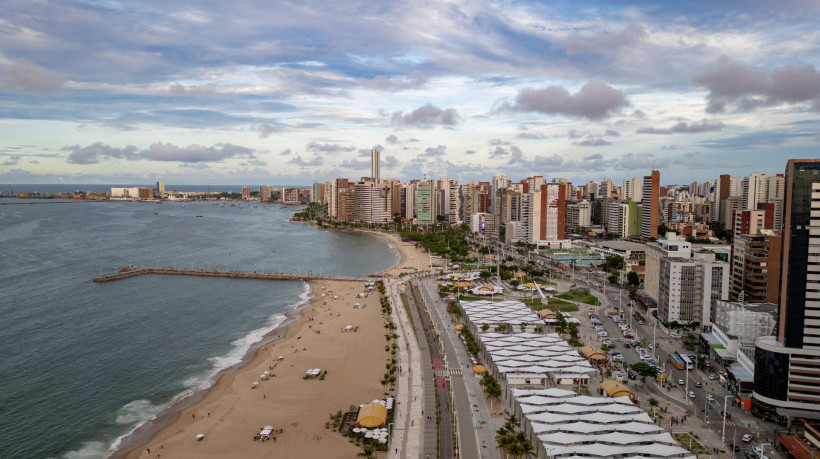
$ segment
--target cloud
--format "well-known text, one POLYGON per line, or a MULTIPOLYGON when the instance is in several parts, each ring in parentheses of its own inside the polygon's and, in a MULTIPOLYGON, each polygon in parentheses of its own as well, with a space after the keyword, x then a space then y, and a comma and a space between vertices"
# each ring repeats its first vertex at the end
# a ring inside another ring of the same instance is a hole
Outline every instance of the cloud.
POLYGON ((0 66, 0 85, 9 89, 22 91, 27 93, 36 94, 57 92, 63 88, 65 81, 57 73, 34 64, 27 60, 22 59, 5 65, 0 66))
POLYGON ((572 142, 574 145, 592 147, 612 145, 612 143, 601 138, 594 138, 589 136, 581 141, 572 142))
POLYGON ((492 158, 496 158, 509 155, 509 152, 504 148, 500 146, 498 146, 490 152, 489 157, 492 158))
POLYGON ((707 113, 717 113, 725 111, 731 105, 738 111, 750 111, 762 106, 769 106, 783 103, 794 104, 812 101, 812 109, 820 111, 820 73, 813 65, 800 63, 782 66, 771 69, 753 69, 724 55, 692 77, 692 82, 709 90, 707 97, 708 104, 706 109, 707 113))
POLYGON ((292 154, 292 150, 288 148, 289 149, 285 149, 281 151, 280 151, 279 155, 283 156, 287 156, 292 154))
POLYGON ((342 161, 339 165, 340 168, 349 169, 369 169, 371 165, 370 159, 353 159, 346 159, 342 161))
POLYGON ((389 155, 385 157, 385 158, 381 160, 380 165, 381 167, 388 168, 395 168, 401 165, 403 163, 394 156, 393 155, 389 155))
POLYGON ((636 132, 640 134, 657 134, 668 135, 678 133, 698 133, 721 130, 724 126, 723 122, 704 119, 700 121, 689 124, 686 122, 680 122, 668 128, 654 128, 650 127, 646 128, 639 128, 636 132))
POLYGON ((571 94, 564 87, 552 86, 542 89, 527 89, 520 91, 516 98, 515 104, 511 106, 502 106, 501 110, 509 110, 523 112, 536 112, 546 114, 553 114, 597 120, 606 118, 629 104, 624 93, 600 80, 590 80, 576 94, 571 94))
POLYGON ((393 125, 397 126, 414 127, 425 129, 431 128, 437 125, 444 126, 454 126, 459 123, 460 118, 456 110, 452 108, 442 109, 429 103, 412 111, 411 113, 405 114, 401 111, 393 113, 391 120, 393 125))
POLYGON ((488 140, 488 144, 491 146, 505 146, 512 145, 512 143, 508 141, 504 141, 500 139, 496 138, 488 140))
POLYGON ((618 131, 610 130, 612 129, 607 129, 603 135, 605 136, 618 137, 620 136, 620 133, 618 131))
POLYGON ((426 148, 424 153, 420 156, 429 157, 444 156, 446 152, 446 146, 442 145, 438 145, 437 147, 432 148, 426 148))
MULTIPOLYGON (((466 150, 463 152, 467 155, 473 155, 477 152, 475 150, 469 149, 467 150, 466 150)), ((820 139, 820 137, 817 138, 820 139)))
POLYGON ((20 161, 21 157, 16 155, 12 156, 10 156, 0 165, 6 166, 10 166, 17 165, 20 161))
POLYGON ((424 86, 427 82, 427 78, 422 72, 415 72, 409 76, 396 77, 390 78, 383 76, 377 76, 370 80, 366 86, 371 89, 382 91, 393 92, 409 89, 416 89, 424 86))
POLYGON ((311 159, 312 160, 306 161, 302 159, 301 155, 296 155, 287 162, 290 164, 294 164, 301 167, 315 166, 319 166, 323 165, 323 158, 320 156, 316 156, 311 159))
POLYGON ((232 158, 240 158, 257 159, 254 155, 254 150, 246 147, 222 143, 218 143, 209 147, 193 144, 186 147, 179 147, 169 143, 165 144, 160 142, 152 144, 149 148, 141 150, 131 144, 121 149, 99 142, 83 147, 78 145, 61 147, 60 151, 71 151, 67 159, 67 163, 84 165, 99 163, 101 159, 123 159, 131 161, 140 160, 165 161, 173 161, 189 163, 219 162, 232 158))
POLYGON ((633 45, 643 39, 647 34, 644 28, 634 25, 630 25, 623 29, 614 33, 603 33, 590 37, 586 37, 576 33, 571 34, 566 38, 565 47, 567 54, 572 55, 583 53, 603 53, 627 46, 633 45))
POLYGON ((392 134, 385 139, 385 140, 387 144, 391 144, 391 145, 399 143, 399 140, 397 136, 393 134, 392 134))
POLYGON ((615 167, 624 170, 647 169, 659 169, 668 167, 669 161, 665 158, 658 158, 651 154, 641 154, 629 153, 623 155, 619 160, 615 160, 615 167))
POLYGON ((532 139, 539 140, 547 138, 545 134, 537 132, 522 132, 517 135, 518 138, 527 139, 532 139))
POLYGON ((251 126, 252 131, 258 132, 260 138, 268 138, 271 134, 276 133, 282 132, 285 128, 281 125, 277 124, 273 124, 269 122, 263 122, 251 126))
POLYGON ((310 151, 319 152, 332 153, 345 152, 349 152, 353 151, 357 148, 352 146, 347 147, 336 144, 322 144, 315 142, 311 142, 306 145, 306 150, 310 151))

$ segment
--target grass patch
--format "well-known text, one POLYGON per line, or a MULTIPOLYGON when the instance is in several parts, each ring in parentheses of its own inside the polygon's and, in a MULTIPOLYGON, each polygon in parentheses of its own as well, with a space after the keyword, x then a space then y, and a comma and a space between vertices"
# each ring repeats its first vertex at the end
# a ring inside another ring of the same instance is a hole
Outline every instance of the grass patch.
POLYGON ((577 305, 571 304, 570 305, 562 306, 559 308, 561 312, 577 312, 579 309, 577 305))
POLYGON ((574 304, 564 300, 556 298, 549 298, 548 300, 548 304, 550 305, 563 306, 575 306, 574 304))
POLYGON ((498 302, 503 300, 499 298, 494 299, 491 297, 487 297, 467 296, 463 295, 458 297, 459 300, 468 301, 480 301, 484 300, 489 301, 493 301, 498 302))
POLYGON ((597 298, 584 289, 573 289, 565 293, 556 296, 565 299, 579 302, 587 304, 594 305, 597 303, 597 298))
POLYGON ((685 432, 681 432, 677 433, 672 433, 673 438, 684 448, 689 450, 693 454, 712 454, 712 452, 704 447, 701 443, 690 434, 685 432))

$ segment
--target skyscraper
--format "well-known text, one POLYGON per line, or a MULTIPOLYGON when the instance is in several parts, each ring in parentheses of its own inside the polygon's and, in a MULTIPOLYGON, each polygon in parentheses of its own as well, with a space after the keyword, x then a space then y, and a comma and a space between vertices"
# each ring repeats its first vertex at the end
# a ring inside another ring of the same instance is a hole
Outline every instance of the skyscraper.
POLYGON ((371 176, 374 180, 378 181, 380 178, 380 150, 373 148, 375 149, 371 149, 371 176))
POLYGON ((782 238, 782 254, 778 328, 777 336, 759 337, 755 342, 755 373, 753 414, 767 419, 804 418, 816 419, 820 412, 820 212, 814 209, 820 209, 820 159, 788 160, 785 175, 785 211, 782 238))
POLYGON ((653 170, 650 175, 644 176, 642 187, 642 212, 641 235, 644 239, 657 238, 658 234, 658 230, 660 207, 660 186, 659 171, 653 170))

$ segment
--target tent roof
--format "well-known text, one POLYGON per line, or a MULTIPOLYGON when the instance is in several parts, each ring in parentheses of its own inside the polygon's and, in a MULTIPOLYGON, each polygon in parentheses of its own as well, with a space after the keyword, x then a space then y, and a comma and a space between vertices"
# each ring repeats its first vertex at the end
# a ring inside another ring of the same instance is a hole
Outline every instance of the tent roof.
POLYGON ((380 427, 385 424, 387 417, 387 410, 385 406, 377 403, 368 403, 359 409, 357 420, 357 425, 360 427, 365 427, 369 428, 376 427, 380 427))

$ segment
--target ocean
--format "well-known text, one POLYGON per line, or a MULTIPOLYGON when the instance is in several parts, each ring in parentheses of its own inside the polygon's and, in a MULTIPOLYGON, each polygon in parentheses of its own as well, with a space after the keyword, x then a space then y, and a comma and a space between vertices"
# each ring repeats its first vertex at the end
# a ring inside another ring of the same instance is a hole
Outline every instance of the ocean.
POLYGON ((70 202, 1 199, 0 204, 0 391, 0 449, 4 458, 97 458, 106 456, 128 432, 166 408, 172 402, 211 385, 219 371, 237 364, 253 345, 284 320, 284 313, 305 303, 310 295, 307 284, 297 281, 275 281, 148 275, 107 283, 92 283, 93 278, 129 265, 253 271, 354 275, 364 275, 391 267, 399 261, 398 251, 387 240, 359 233, 325 231, 287 221, 294 209, 272 204, 191 202, 185 203, 70 202))

